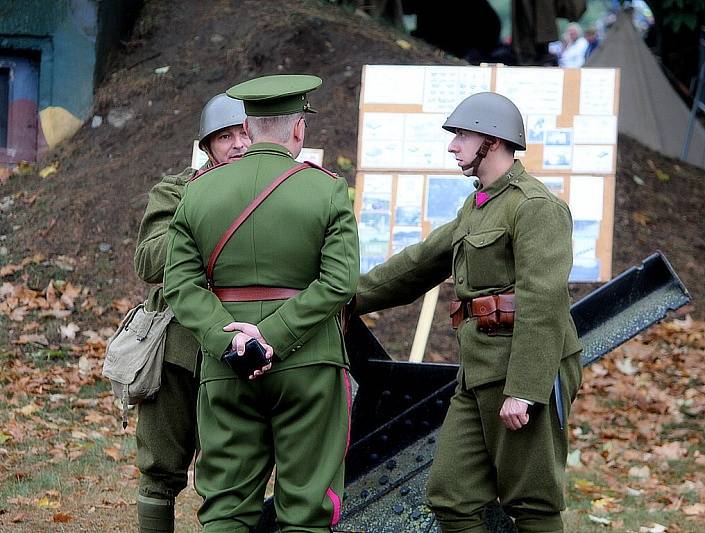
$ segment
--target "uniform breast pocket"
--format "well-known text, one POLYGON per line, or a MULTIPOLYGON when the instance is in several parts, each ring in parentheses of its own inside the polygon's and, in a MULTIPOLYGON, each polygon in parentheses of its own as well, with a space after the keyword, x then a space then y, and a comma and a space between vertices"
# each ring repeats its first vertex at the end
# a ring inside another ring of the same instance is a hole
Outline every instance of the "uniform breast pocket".
POLYGON ((463 239, 462 246, 465 257, 465 265, 470 287, 477 289, 488 288, 500 288, 509 285, 512 281, 509 273, 510 269, 509 237, 505 228, 498 228, 467 235, 463 239))

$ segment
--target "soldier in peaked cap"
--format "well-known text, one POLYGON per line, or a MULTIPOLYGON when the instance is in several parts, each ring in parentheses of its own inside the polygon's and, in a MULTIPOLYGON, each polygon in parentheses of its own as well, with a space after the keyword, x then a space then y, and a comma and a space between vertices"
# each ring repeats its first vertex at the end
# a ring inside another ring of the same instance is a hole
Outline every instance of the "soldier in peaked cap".
MULTIPOLYGON (((198 343, 191 333, 173 319, 168 327, 165 342, 165 361, 162 368, 161 387, 155 398, 140 404, 136 433, 137 449, 137 465, 141 473, 137 506, 140 532, 172 532, 174 528, 174 499, 187 484, 187 470, 193 458, 197 443, 196 420, 196 396, 198 387, 197 366, 198 343)), ((179 174, 164 176, 150 191, 147 205, 139 230, 134 260, 136 273, 144 281, 157 285, 151 290, 147 299, 147 309, 163 311, 167 307, 161 286, 166 258, 167 229, 181 199, 185 187, 198 170, 188 167, 179 174)), ((199 134, 199 145, 209 156, 205 169, 240 158, 251 143, 243 127, 245 116, 243 103, 232 99, 222 93, 209 100, 202 110, 199 134)))
POLYGON ((164 293, 177 318, 194 333, 204 352, 198 396, 198 419, 201 453, 196 466, 196 489, 205 498, 198 516, 206 532, 248 533, 258 524, 267 483, 275 463, 277 469, 274 498, 278 523, 283 533, 326 532, 340 519, 345 454, 349 437, 350 392, 346 358, 338 315, 355 290, 360 269, 356 224, 345 182, 319 167, 298 164, 293 160, 303 146, 306 124, 304 114, 312 111, 306 95, 322 83, 316 76, 286 76, 256 78, 229 89, 227 95, 243 100, 248 117, 244 127, 254 142, 239 162, 206 172, 190 183, 170 228, 164 293), (244 343, 254 337, 274 357, 246 379, 235 373, 223 358, 231 349, 243 354, 244 343), (288 174, 286 178, 227 239, 226 230, 257 196, 288 174))
POLYGON ((515 149, 525 149, 524 128, 520 112, 510 100, 496 93, 478 93, 462 101, 442 126, 455 135, 448 147, 465 175, 479 178, 479 189, 470 195, 453 221, 433 231, 425 241, 409 247, 360 278, 354 311, 361 314, 410 302, 452 275, 457 299, 451 317, 460 344, 460 367, 457 387, 442 428, 427 488, 428 500, 445 533, 488 531, 484 516, 485 505, 498 499, 521 533, 547 533, 563 531, 560 511, 564 508, 563 485, 568 441, 564 423, 581 382, 580 346, 569 308, 568 277, 572 263, 572 221, 567 205, 526 172, 514 155, 515 149))

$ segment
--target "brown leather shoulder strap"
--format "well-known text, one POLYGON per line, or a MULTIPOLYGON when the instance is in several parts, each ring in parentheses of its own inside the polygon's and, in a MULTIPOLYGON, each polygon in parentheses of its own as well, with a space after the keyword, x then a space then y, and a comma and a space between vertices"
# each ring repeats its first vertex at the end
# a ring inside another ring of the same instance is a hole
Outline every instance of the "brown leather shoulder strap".
POLYGON ((314 166, 308 162, 304 162, 286 171, 271 183, 241 212, 231 225, 224 233, 211 254, 208 262, 206 274, 207 281, 209 288, 213 286, 213 271, 216 262, 225 245, 228 243, 232 236, 240 226, 269 195, 280 185, 291 176, 300 171, 314 166))
POLYGON ((315 163, 309 161, 305 161, 310 167, 314 168, 323 172, 327 174, 331 177, 335 179, 339 179, 338 175, 319 165, 315 163))

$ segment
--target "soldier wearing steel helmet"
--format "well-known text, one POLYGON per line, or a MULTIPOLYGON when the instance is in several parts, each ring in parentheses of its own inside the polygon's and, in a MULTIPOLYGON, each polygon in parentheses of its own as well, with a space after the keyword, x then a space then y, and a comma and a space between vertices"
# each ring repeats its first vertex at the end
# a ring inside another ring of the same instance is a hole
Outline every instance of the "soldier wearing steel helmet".
MULTIPOLYGON (((137 506, 140 532, 172 532, 174 528, 174 500, 187 483, 187 472, 197 446, 196 413, 196 397, 198 385, 197 355, 199 346, 192 334, 174 319, 168 326, 165 344, 165 360, 162 371, 161 388, 154 399, 140 404, 136 434, 137 446, 137 465, 141 473, 137 506)), ((164 176, 150 191, 148 203, 140 226, 134 260, 135 268, 139 277, 149 283, 160 284, 151 290, 147 300, 147 310, 163 310, 166 306, 161 285, 166 257, 166 235, 168 226, 180 202, 185 186, 197 173, 197 169, 188 167, 179 174, 164 176)), ((212 98, 203 108, 200 122, 199 145, 209 156, 205 169, 227 163, 241 157, 251 143, 243 127, 245 116, 243 104, 221 93, 212 98)))
POLYGON ((227 95, 243 100, 248 117, 244 125, 253 143, 239 162, 210 170, 190 183, 171 225, 164 280, 166 298, 180 322, 192 331, 202 346, 201 383, 198 393, 198 421, 201 452, 196 464, 196 490, 205 498, 198 515, 206 533, 250 533, 259 521, 268 480, 276 462, 274 505, 282 533, 327 533, 340 517, 343 492, 344 460, 349 440, 350 383, 338 312, 354 294, 359 272, 359 254, 355 219, 345 181, 319 167, 297 164, 294 159, 301 151, 307 127, 304 113, 313 112, 306 95, 322 83, 318 76, 282 75, 252 79, 229 89, 227 95), (243 345, 255 338, 271 358, 243 377, 229 363, 244 354, 243 345), (272 191, 233 234, 226 231, 262 192, 272 191), (269 188, 288 176, 275 190, 269 188))
POLYGON ((451 315, 460 345, 460 368, 457 387, 442 428, 427 488, 428 501, 444 532, 487 532, 483 511, 488 503, 498 500, 521 533, 564 531, 560 513, 564 507, 563 486, 567 449, 566 419, 581 382, 580 343, 569 310, 568 276, 572 265, 572 219, 567 205, 550 193, 542 183, 528 174, 513 152, 526 147, 521 113, 510 100, 496 93, 478 93, 463 100, 448 118, 443 127, 455 135, 448 147, 465 175, 479 178, 479 188, 469 196, 453 221, 433 231, 423 242, 409 247, 360 278, 354 310, 361 314, 410 302, 452 275, 456 296, 451 315))

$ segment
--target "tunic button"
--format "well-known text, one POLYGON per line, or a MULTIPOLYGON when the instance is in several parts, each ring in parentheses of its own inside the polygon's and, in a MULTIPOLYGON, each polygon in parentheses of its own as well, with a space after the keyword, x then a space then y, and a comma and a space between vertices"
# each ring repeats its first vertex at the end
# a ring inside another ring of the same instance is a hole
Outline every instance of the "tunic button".
POLYGON ((485 313, 486 312, 486 308, 483 306, 481 306, 479 310, 480 310, 481 313, 485 313))
POLYGON ((484 244, 484 240, 481 240, 480 243, 481 245, 484 244))
POLYGON ((458 279, 458 283, 461 284, 465 283, 464 282, 464 279, 461 275, 458 279))

